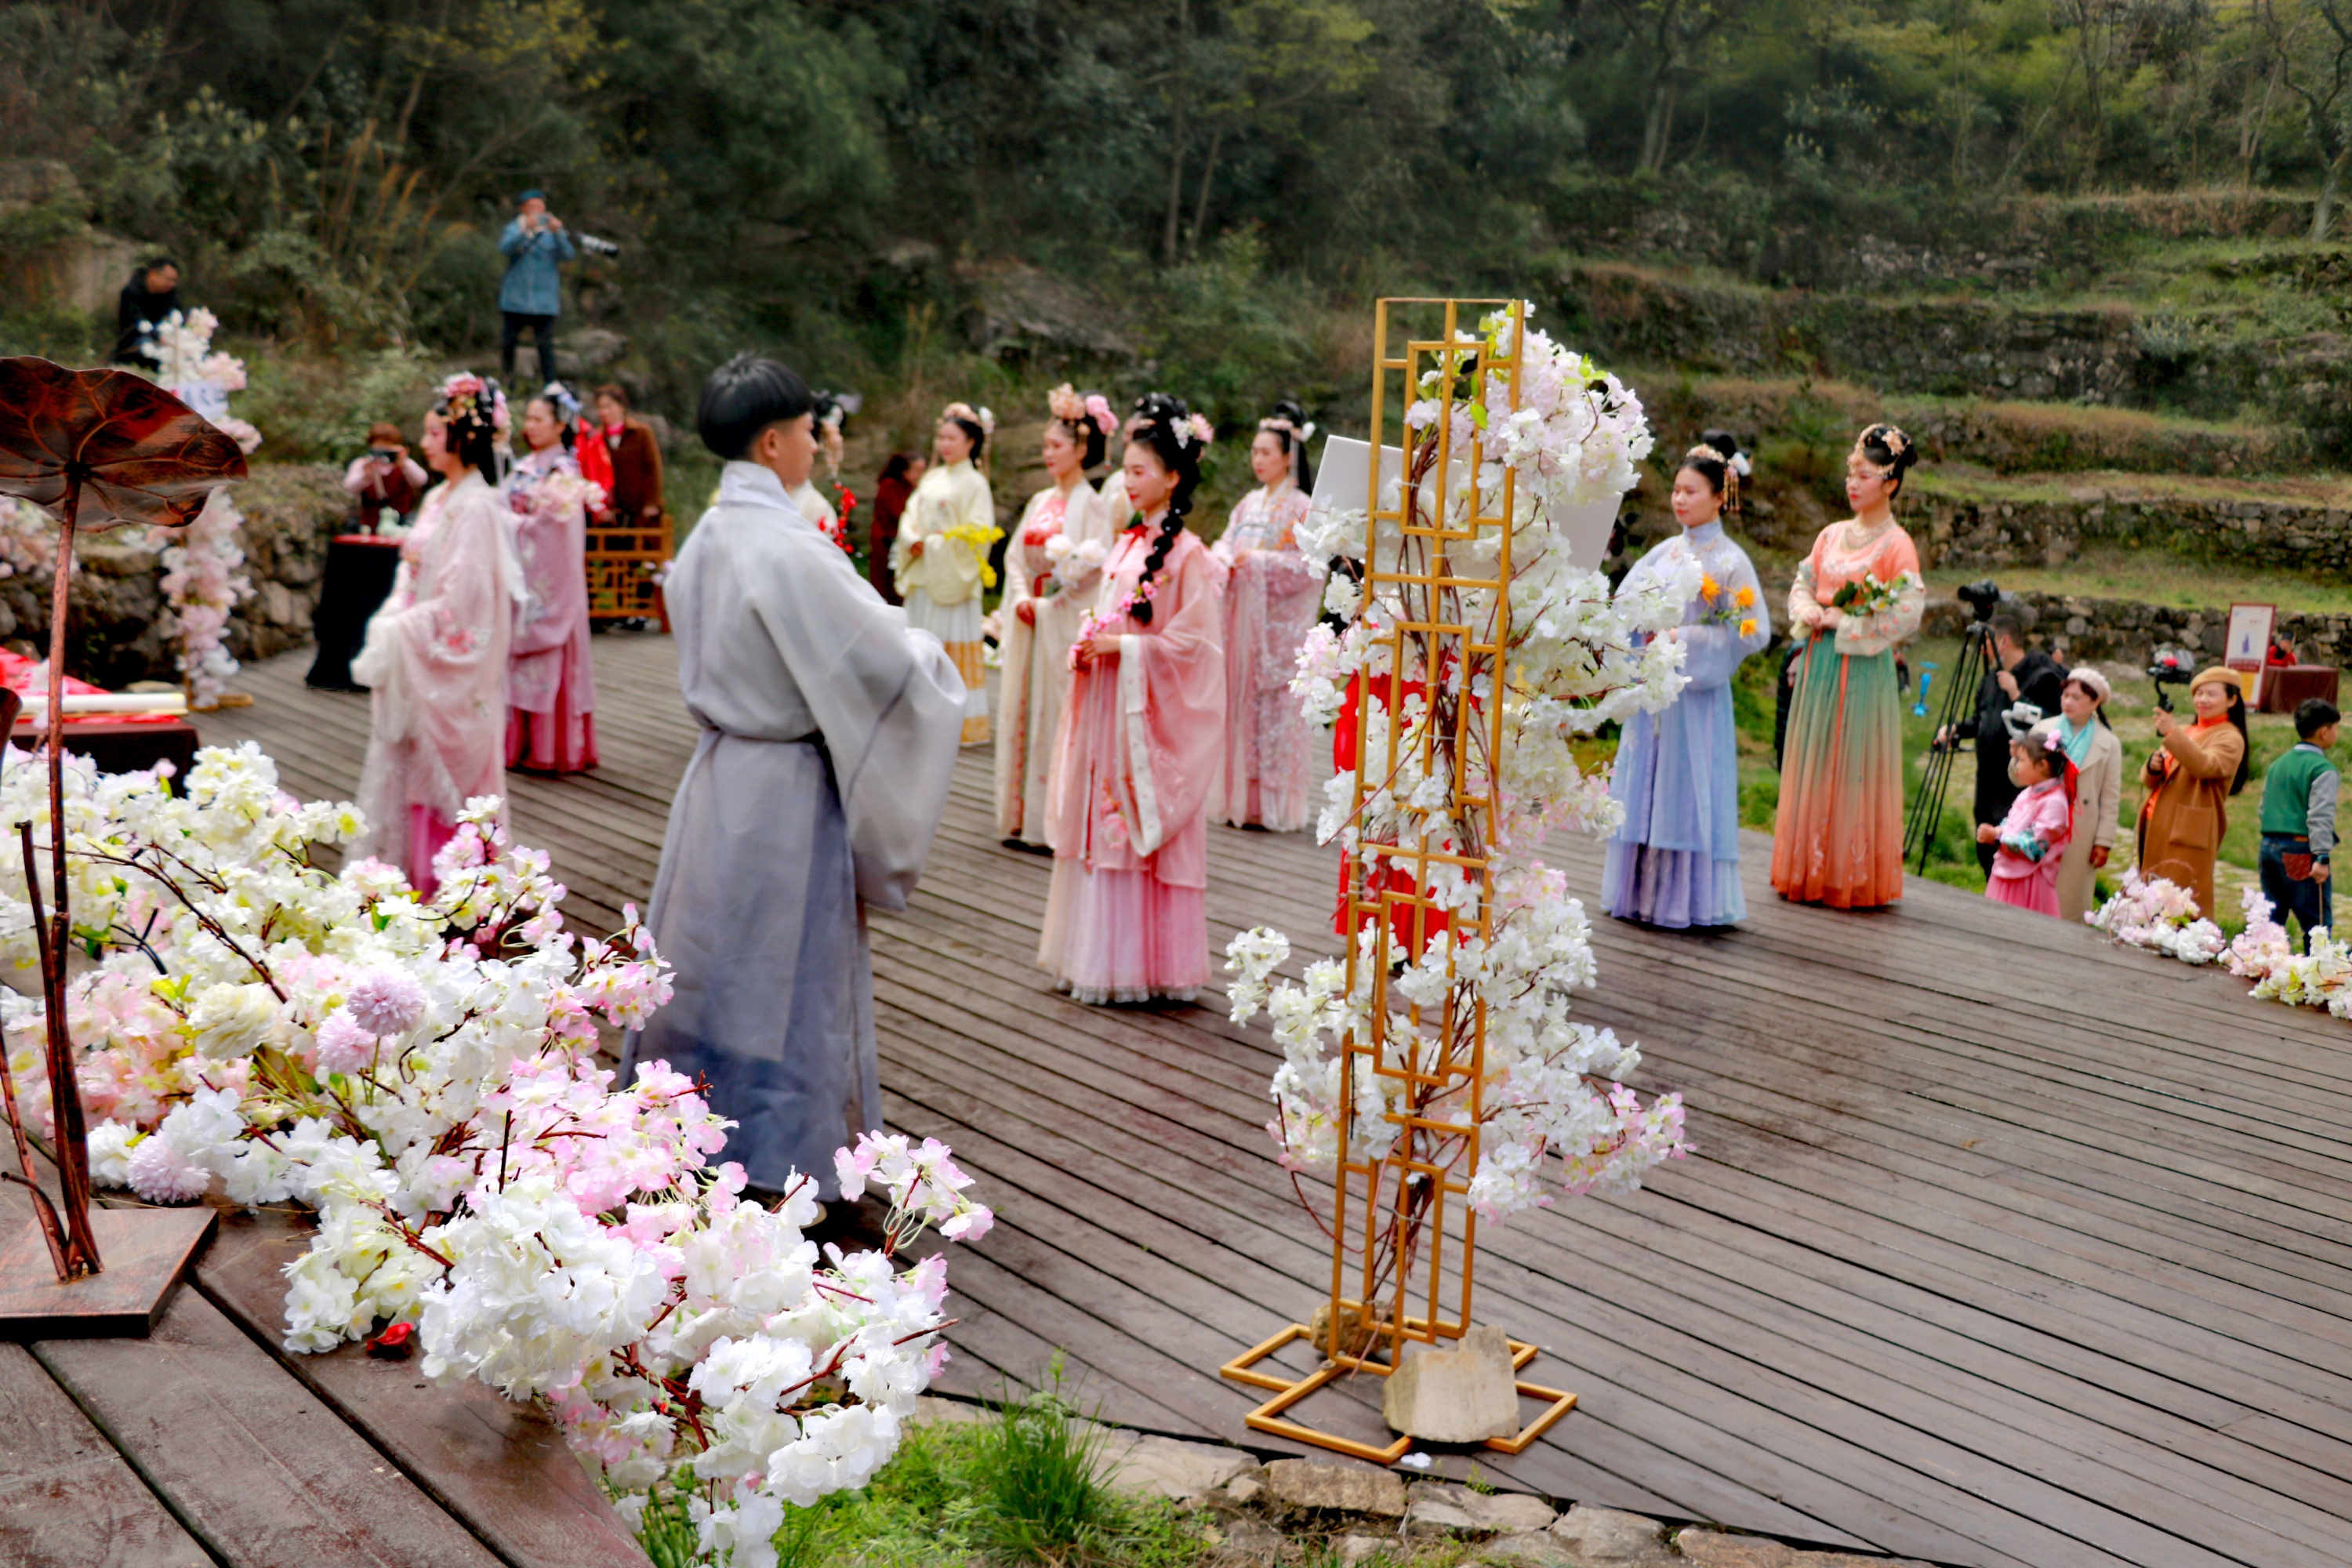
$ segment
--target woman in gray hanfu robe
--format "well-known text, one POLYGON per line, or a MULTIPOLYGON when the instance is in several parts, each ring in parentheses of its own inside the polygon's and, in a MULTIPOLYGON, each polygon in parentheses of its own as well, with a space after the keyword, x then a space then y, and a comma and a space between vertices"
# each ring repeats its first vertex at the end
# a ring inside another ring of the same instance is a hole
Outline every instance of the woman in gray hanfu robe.
POLYGON ((723 1157, 742 1162, 753 1184, 781 1190, 795 1170, 818 1181, 821 1199, 838 1195, 833 1152, 881 1123, 866 905, 901 910, 916 882, 946 801, 963 719, 964 689, 940 641, 884 603, 843 552, 794 510, 775 473, 753 462, 727 462, 718 500, 692 531, 665 585, 684 699, 703 731, 673 803, 648 921, 658 952, 675 966, 675 994, 627 1044, 623 1068, 655 1059, 709 1080, 712 1108, 735 1121, 723 1157))

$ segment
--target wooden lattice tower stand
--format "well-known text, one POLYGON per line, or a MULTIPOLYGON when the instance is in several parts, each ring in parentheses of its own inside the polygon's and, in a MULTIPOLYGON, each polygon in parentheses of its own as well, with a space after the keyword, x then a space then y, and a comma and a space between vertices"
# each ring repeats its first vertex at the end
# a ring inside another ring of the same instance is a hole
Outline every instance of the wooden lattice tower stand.
MULTIPOLYGON (((1370 723, 1356 724, 1354 821, 1412 747, 1427 776, 1449 775, 1452 815, 1465 842, 1449 851, 1420 833, 1408 841, 1381 841, 1368 831, 1346 861, 1350 931, 1373 930, 1371 1034, 1344 1039, 1328 1329, 1295 1324, 1224 1366, 1223 1376, 1275 1394, 1246 1417, 1248 1426, 1385 1464, 1403 1457, 1412 1437, 1378 1447, 1318 1431, 1288 1418, 1291 1408, 1345 1374, 1390 1375, 1412 1344, 1436 1348, 1470 1330, 1477 1225, 1465 1195, 1478 1167, 1485 1087, 1486 1005, 1457 987, 1434 1009, 1405 1003, 1389 991, 1393 961, 1416 952, 1450 917, 1426 892, 1444 878, 1478 883, 1477 934, 1492 937, 1490 852, 1498 823, 1487 762, 1503 745, 1502 704, 1467 697, 1477 677, 1499 690, 1508 626, 1514 477, 1483 506, 1475 483, 1484 442, 1455 451, 1453 415, 1497 376, 1504 394, 1478 430, 1507 419, 1521 396, 1524 305, 1512 300, 1390 299, 1377 303, 1363 605, 1402 604, 1406 614, 1381 630, 1388 671, 1367 679, 1359 710, 1398 714, 1436 688, 1426 721, 1408 731, 1389 723, 1384 751, 1367 755, 1370 723), (1368 1158, 1355 1126, 1358 1075, 1370 1073, 1393 1091, 1386 1115, 1397 1136, 1384 1157, 1368 1158), (1255 1370, 1259 1363, 1302 1339, 1326 1353, 1320 1368, 1294 1379, 1255 1370), (1412 428, 1405 420, 1429 372, 1437 372, 1436 419, 1412 428), (1475 325, 1496 309, 1508 313, 1507 354, 1496 354, 1475 325), (1412 1038, 1389 1037, 1391 1011, 1411 1020, 1412 1038), (1425 340, 1410 336, 1413 325, 1439 329, 1425 340)), ((1519 1381, 1517 1393, 1547 1404, 1514 1437, 1487 1439, 1487 1447, 1517 1454, 1575 1405, 1576 1395, 1519 1381)), ((1515 1372, 1536 1357, 1535 1344, 1509 1342, 1515 1372)), ((1347 960, 1351 994, 1365 959, 1351 941, 1347 960)))

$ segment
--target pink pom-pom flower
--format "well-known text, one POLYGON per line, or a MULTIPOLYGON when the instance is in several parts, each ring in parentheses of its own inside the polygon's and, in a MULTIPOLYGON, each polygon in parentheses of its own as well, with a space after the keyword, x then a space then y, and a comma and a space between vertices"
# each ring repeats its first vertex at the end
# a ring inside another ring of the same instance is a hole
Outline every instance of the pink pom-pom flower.
POLYGON ((211 1174, 165 1137, 150 1135, 131 1151, 128 1164, 130 1185, 141 1198, 154 1204, 184 1204, 201 1197, 211 1184, 211 1174))
POLYGON ((338 1009, 322 1023, 316 1035, 316 1065, 320 1074, 354 1074, 365 1068, 373 1058, 377 1047, 377 1037, 360 1026, 348 1009, 338 1009))
POLYGON ((361 975, 347 994, 346 1005, 352 1023, 372 1036, 382 1037, 404 1034, 422 1019, 428 1001, 421 985, 408 974, 393 969, 376 969, 361 975))

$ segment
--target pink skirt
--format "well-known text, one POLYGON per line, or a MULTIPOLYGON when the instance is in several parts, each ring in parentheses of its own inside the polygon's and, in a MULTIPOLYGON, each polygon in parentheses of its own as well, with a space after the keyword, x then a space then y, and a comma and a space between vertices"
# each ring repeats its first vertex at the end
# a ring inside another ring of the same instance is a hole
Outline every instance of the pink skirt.
POLYGON ((1092 1005, 1140 1002, 1158 997, 1189 1002, 1210 977, 1204 889, 1162 884, 1148 870, 1089 870, 1075 855, 1056 858, 1038 961, 1076 1000, 1092 1005))
POLYGON ((402 868, 411 885, 424 898, 429 899, 437 891, 438 880, 432 865, 439 849, 454 837, 456 824, 439 816, 430 806, 413 805, 409 806, 407 862, 402 868))
POLYGON ((1985 889, 1988 898, 2039 914, 2059 919, 2063 915, 2056 890, 2058 862, 2062 849, 2053 849, 2029 874, 2019 877, 1991 876, 1985 889))

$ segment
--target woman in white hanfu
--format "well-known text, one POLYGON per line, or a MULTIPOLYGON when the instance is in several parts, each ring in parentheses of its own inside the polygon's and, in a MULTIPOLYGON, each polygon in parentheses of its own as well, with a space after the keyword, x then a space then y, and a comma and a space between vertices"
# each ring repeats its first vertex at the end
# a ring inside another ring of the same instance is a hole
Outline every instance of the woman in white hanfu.
POLYGON ((358 799, 369 826, 355 852, 394 865, 427 896, 437 888, 433 857, 454 834, 457 817, 470 797, 503 795, 509 646, 520 578, 508 529, 508 505, 496 487, 496 444, 507 426, 506 404, 495 385, 469 374, 450 377, 425 423, 422 455, 442 481, 428 492, 404 541, 394 588, 369 623, 363 649, 352 665, 355 679, 371 689, 371 731, 358 799))
POLYGON ((1299 647, 1315 623, 1328 569, 1300 550, 1295 532, 1307 517, 1312 480, 1305 446, 1314 428, 1297 404, 1285 401, 1260 425, 1251 449, 1252 470, 1261 485, 1237 505, 1212 552, 1230 572, 1225 599, 1226 720, 1223 770, 1211 796, 1211 820, 1283 832, 1301 830, 1310 818, 1309 767, 1317 752, 1316 729, 1289 689, 1299 647))
POLYGON ((1070 649, 1089 610, 1114 531, 1099 496, 1084 476, 1103 458, 1107 437, 1117 429, 1117 419, 1101 395, 1083 397, 1066 383, 1049 395, 1050 417, 1042 438, 1042 454, 1051 484, 1030 499, 1006 556, 1005 593, 999 608, 1001 682, 996 731, 996 795, 999 829, 1007 847, 1050 853, 1045 820, 1048 784, 1060 714, 1071 686, 1070 649))
POLYGON ((797 375, 777 363, 743 354, 711 374, 697 415, 702 440, 725 461, 718 498, 682 548, 665 587, 686 705, 702 730, 673 803, 647 922, 657 952, 674 966, 674 997, 625 1044, 624 1068, 656 1059, 708 1082, 713 1110, 737 1121, 725 1151, 761 1189, 782 1191, 797 1173, 814 1181, 821 1200, 839 1194, 833 1152, 881 1123, 866 908, 902 909, 918 879, 946 802, 964 709, 964 688, 937 638, 887 605, 845 554, 789 503, 814 458, 811 394, 797 375))
POLYGON ((584 479, 572 447, 580 405, 560 383, 528 402, 521 427, 527 450, 516 462, 506 485, 525 595, 518 612, 509 660, 506 765, 528 771, 569 773, 598 765, 593 715, 595 701, 584 557, 586 516, 606 505, 602 488, 584 479))
POLYGON ((994 423, 992 413, 957 402, 945 409, 935 430, 936 462, 925 472, 907 507, 893 548, 894 578, 910 626, 933 632, 941 640, 965 684, 967 709, 961 742, 974 745, 989 740, 989 712, 983 683, 982 595, 996 581, 989 561, 993 542, 1000 537, 990 484, 982 467, 994 423))

